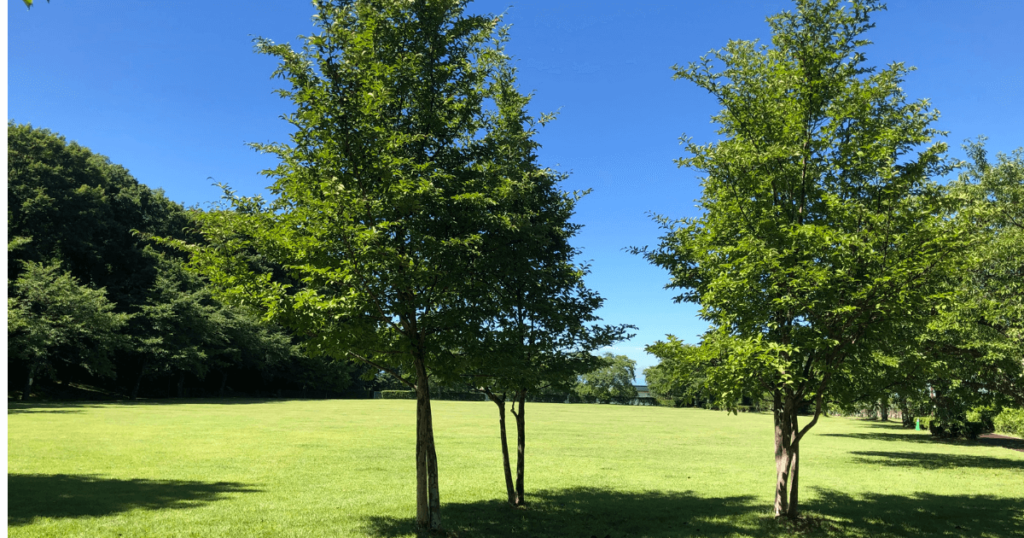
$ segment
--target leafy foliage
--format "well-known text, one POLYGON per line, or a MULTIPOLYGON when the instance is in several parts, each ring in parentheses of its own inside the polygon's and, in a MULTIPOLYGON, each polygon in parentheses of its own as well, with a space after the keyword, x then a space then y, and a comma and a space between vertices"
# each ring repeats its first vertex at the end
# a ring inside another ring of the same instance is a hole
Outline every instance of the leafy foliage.
MULTIPOLYGON (((257 324, 244 310, 222 304, 211 297, 206 282, 183 270, 181 254, 148 239, 153 236, 193 240, 202 239, 191 233, 195 212, 186 210, 135 180, 124 168, 110 163, 108 159, 49 131, 11 122, 8 128, 8 192, 9 196, 8 233, 9 295, 16 311, 8 336, 26 346, 51 378, 84 380, 135 396, 141 391, 164 392, 144 380, 179 379, 203 380, 211 372, 220 372, 222 390, 229 370, 233 372, 236 391, 265 389, 268 378, 279 385, 344 387, 352 381, 349 369, 327 368, 300 355, 280 328, 257 324), (117 316, 132 323, 96 324, 96 338, 119 342, 116 355, 109 353, 109 346, 69 344, 29 344, 42 336, 41 322, 52 314, 26 318, 29 303, 38 315, 47 293, 70 298, 117 316)), ((18 376, 30 375, 28 362, 12 357, 9 363, 18 376)))
POLYGON ((57 264, 48 266, 28 261, 11 287, 14 294, 8 299, 8 350, 11 360, 20 362, 27 371, 28 379, 40 375, 53 376, 58 362, 85 369, 93 375, 110 377, 115 374, 110 354, 125 343, 119 330, 131 319, 129 315, 116 313, 104 290, 95 290, 81 284, 57 264))
POLYGON ((617 355, 607 352, 600 357, 603 364, 600 368, 581 376, 574 390, 577 395, 586 400, 592 398, 600 402, 606 403, 613 402, 625 403, 637 398, 637 393, 634 383, 636 362, 623 355, 617 355))
MULTIPOLYGON (((737 40, 686 67, 676 67, 676 77, 705 88, 723 108, 714 118, 724 139, 703 146, 683 138, 690 156, 677 162, 704 172, 701 216, 674 221, 659 218, 666 231, 657 249, 644 251, 647 259, 671 272, 670 287, 683 290, 676 300, 701 304, 700 316, 712 324, 699 350, 708 386, 726 406, 746 395, 774 394, 782 494, 777 493, 776 514, 784 514, 787 477, 799 440, 814 423, 825 400, 842 402, 855 399, 881 363, 924 328, 933 305, 947 292, 943 277, 955 269, 963 231, 949 221, 957 206, 932 179, 950 171, 943 143, 928 144, 940 133, 930 126, 939 117, 926 101, 909 102, 900 85, 910 69, 897 62, 880 71, 863 64, 870 14, 883 7, 875 1, 854 2, 848 11, 836 1, 798 0, 797 10, 770 17, 772 46, 737 40), (809 400, 817 403, 815 419, 799 429, 796 412, 809 400)), ((788 514, 796 516, 796 502, 788 514)))

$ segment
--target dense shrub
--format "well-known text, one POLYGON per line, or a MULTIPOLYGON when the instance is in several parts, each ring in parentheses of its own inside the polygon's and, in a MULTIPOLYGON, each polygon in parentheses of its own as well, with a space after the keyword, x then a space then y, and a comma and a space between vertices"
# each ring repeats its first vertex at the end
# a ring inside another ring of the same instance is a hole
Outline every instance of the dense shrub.
POLYGON ((929 423, 929 430, 932 435, 942 438, 957 438, 976 439, 979 435, 985 431, 984 423, 979 422, 975 422, 963 420, 958 420, 945 424, 934 418, 929 423))
POLYGON ((1024 437, 1024 409, 1003 409, 1002 412, 993 418, 993 423, 995 431, 1006 434, 1020 437, 1024 437))
POLYGON ((994 419, 999 413, 999 409, 993 406, 989 405, 987 406, 979 406, 968 411, 966 416, 968 421, 981 423, 985 432, 990 432, 994 430, 994 419))
POLYGON ((416 392, 411 390, 382 390, 381 395, 382 399, 416 399, 416 392))

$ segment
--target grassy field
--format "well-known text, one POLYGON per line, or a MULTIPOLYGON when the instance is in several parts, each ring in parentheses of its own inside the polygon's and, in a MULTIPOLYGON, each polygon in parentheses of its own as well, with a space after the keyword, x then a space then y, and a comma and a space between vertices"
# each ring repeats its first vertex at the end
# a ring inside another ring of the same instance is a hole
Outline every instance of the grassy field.
MULTIPOLYGON (((787 536, 791 535, 1024 537, 1024 453, 978 443, 937 443, 925 433, 904 430, 895 425, 839 418, 822 419, 803 444, 801 477, 803 506, 813 517, 796 528, 769 518, 774 473, 770 416, 687 409, 589 405, 527 404, 527 508, 513 509, 504 504, 496 407, 488 402, 434 402, 444 526, 459 538, 500 536, 563 537, 787 536)), ((414 536, 414 402, 386 400, 272 401, 208 400, 184 403, 92 404, 8 404, 8 528, 11 537, 109 537, 192 536, 201 537, 414 536)))

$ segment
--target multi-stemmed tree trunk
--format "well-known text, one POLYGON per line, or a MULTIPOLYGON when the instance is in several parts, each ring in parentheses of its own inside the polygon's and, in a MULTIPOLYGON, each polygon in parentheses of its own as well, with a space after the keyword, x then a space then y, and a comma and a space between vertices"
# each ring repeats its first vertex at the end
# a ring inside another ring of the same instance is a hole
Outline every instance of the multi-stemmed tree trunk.
POLYGON ((525 403, 526 390, 515 391, 511 411, 516 421, 517 443, 517 455, 516 476, 514 482, 511 468, 510 453, 508 447, 505 408, 506 402, 504 393, 499 396, 489 389, 484 388, 486 395, 497 405, 499 413, 499 428, 503 467, 508 503, 513 506, 520 506, 525 504, 525 416, 523 412, 525 403), (517 402, 520 407, 517 413, 515 409, 517 402))
POLYGON ((499 414, 499 431, 502 454, 503 469, 508 502, 512 505, 516 505, 516 491, 512 476, 507 438, 505 399, 504 393, 500 396, 485 387, 484 391, 490 400, 496 404, 499 414))

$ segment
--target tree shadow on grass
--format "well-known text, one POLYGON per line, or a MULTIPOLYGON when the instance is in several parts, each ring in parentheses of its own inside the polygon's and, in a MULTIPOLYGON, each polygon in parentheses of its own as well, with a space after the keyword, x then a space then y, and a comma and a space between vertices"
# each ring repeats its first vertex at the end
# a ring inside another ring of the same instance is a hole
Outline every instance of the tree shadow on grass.
POLYGON ((223 482, 211 483, 189 481, 123 480, 102 478, 88 475, 62 475, 8 474, 8 526, 17 526, 29 524, 37 518, 74 518, 102 516, 139 508, 152 510, 190 508, 221 499, 228 493, 260 492, 243 484, 223 482))
POLYGON ((1024 462, 1019 460, 968 455, 909 452, 867 451, 852 451, 852 455, 861 456, 856 460, 860 463, 881 464, 888 466, 903 467, 917 467, 931 470, 940 469, 971 468, 990 469, 1007 469, 1024 470, 1024 462))
MULTIPOLYGON (((913 430, 901 430, 897 432, 846 433, 823 433, 818 435, 825 437, 836 437, 875 441, 890 441, 920 443, 944 442, 930 435, 926 435, 910 433, 913 430)), ((967 443, 961 440, 958 444, 967 443)))
MULTIPOLYGON (((442 507, 445 528, 452 537, 500 537, 509 536, 539 538, 551 537, 612 538, 643 536, 654 538, 697 536, 728 536, 738 532, 756 530, 759 524, 756 514, 767 515, 767 507, 758 505, 754 497, 702 498, 690 493, 668 492, 624 492, 594 488, 576 488, 556 491, 539 491, 527 497, 529 505, 515 509, 499 499, 467 503, 445 503, 442 507)), ((367 532, 373 536, 390 537, 405 536, 415 533, 415 518, 370 517, 367 521, 367 532)))
POLYGON ((84 412, 80 409, 98 408, 166 406, 199 404, 206 405, 237 405, 282 403, 290 401, 314 401, 305 399, 265 398, 218 398, 196 399, 180 399, 170 398, 158 400, 135 400, 87 401, 75 402, 71 401, 51 402, 8 402, 8 415, 28 413, 67 413, 84 412))
POLYGON ((805 509, 825 514, 843 521, 840 535, 869 536, 906 536, 1011 538, 1024 536, 1024 500, 984 495, 942 495, 920 492, 908 496, 876 494, 867 494, 858 498, 830 489, 814 488, 818 496, 805 504, 805 509))
POLYGON ((849 433, 843 434, 820 434, 826 437, 840 437, 873 441, 891 441, 917 443, 940 444, 958 446, 1000 447, 1015 450, 1024 450, 1024 440, 1007 437, 984 436, 974 440, 937 438, 931 435, 911 434, 909 429, 898 432, 849 433))
MULTIPOLYGON (((984 536, 990 538, 1024 537, 1024 500, 989 496, 915 494, 908 496, 870 494, 857 498, 827 489, 816 489, 817 497, 803 504, 805 516, 795 523, 773 519, 767 502, 748 496, 713 498, 700 497, 690 492, 624 492, 594 488, 581 488, 555 491, 540 491, 528 498, 530 504, 524 508, 513 508, 499 500, 443 504, 444 528, 450 537, 611 538, 640 537, 652 538, 749 536, 763 538, 798 536, 861 537, 900 536, 984 536)), ((369 535, 390 538, 415 534, 415 518, 370 517, 366 522, 365 530, 369 535)))
POLYGON ((23 414, 37 414, 41 413, 50 414, 70 414, 83 413, 83 410, 71 409, 51 409, 29 408, 24 408, 16 409, 8 408, 8 415, 23 414))

